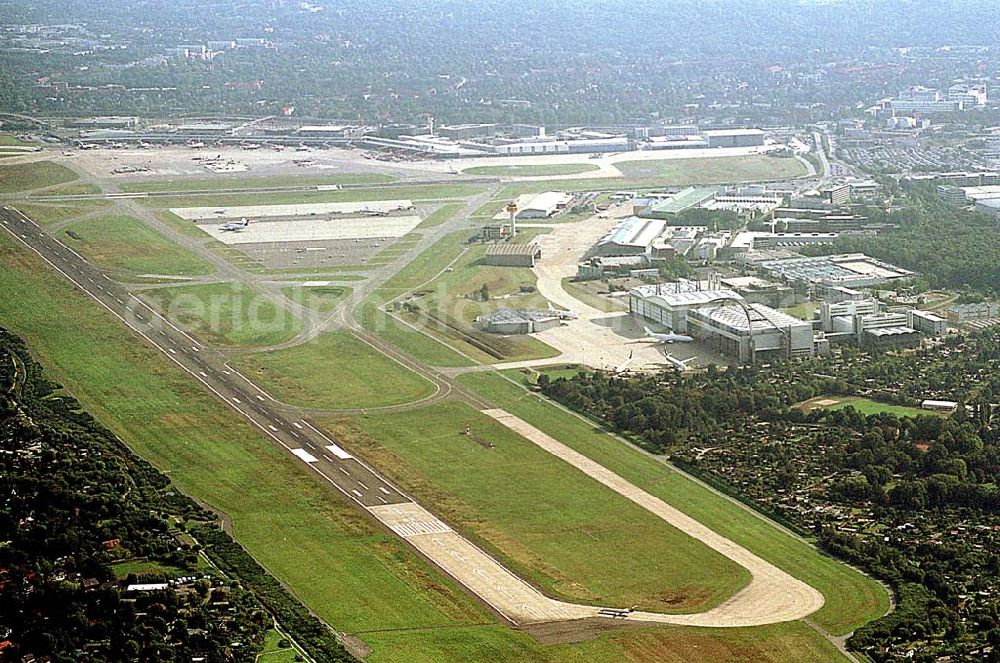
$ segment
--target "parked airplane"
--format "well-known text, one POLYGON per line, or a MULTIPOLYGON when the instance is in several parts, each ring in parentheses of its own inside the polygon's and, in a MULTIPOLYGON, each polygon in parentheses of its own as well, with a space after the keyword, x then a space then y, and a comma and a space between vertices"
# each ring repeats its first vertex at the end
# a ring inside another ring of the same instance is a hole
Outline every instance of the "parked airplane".
POLYGON ((187 142, 187 146, 194 149, 200 149, 206 147, 205 142, 191 140, 187 142))
POLYGON ((238 232, 248 227, 250 222, 248 218, 242 217, 239 222, 232 222, 226 223, 220 226, 220 230, 225 231, 238 232))
POLYGON ((360 213, 365 216, 385 217, 389 216, 389 212, 384 210, 374 210, 366 208, 362 209, 360 213))
POLYGON ((675 368, 680 372, 685 372, 688 368, 688 364, 695 360, 698 357, 691 357, 687 359, 679 359, 668 353, 665 356, 666 360, 675 368))
POLYGON ((647 338, 653 341, 663 343, 686 342, 691 342, 694 340, 692 336, 670 333, 661 333, 652 331, 650 328, 644 326, 644 330, 647 338))

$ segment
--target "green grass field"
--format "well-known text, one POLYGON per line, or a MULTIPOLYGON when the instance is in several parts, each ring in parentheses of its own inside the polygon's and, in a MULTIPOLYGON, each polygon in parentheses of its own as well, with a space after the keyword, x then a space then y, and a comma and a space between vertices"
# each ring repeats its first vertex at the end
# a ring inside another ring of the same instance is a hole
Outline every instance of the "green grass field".
POLYGON ((490 618, 469 598, 416 557, 405 545, 381 530, 342 497, 311 474, 162 355, 147 346, 111 316, 25 250, 14 246, 7 234, 0 234, 0 319, 6 327, 26 337, 33 351, 54 377, 96 417, 128 443, 131 448, 167 473, 180 489, 230 516, 235 536, 319 615, 347 632, 400 628, 428 628, 488 622, 490 618))
POLYGON ((440 663, 448 661, 507 663, 829 663, 847 661, 836 648, 801 621, 757 628, 709 629, 670 627, 628 629, 607 634, 588 642, 542 646, 529 635, 498 627, 483 627, 396 633, 388 632, 371 634, 365 637, 376 650, 367 663, 440 663), (408 652, 405 658, 394 658, 391 652, 402 651, 408 652))
POLYGON ((57 206, 37 205, 17 204, 15 208, 41 225, 47 225, 59 222, 94 211, 86 207, 72 206, 57 206))
POLYGON ((435 227, 449 220, 462 209, 463 205, 456 203, 443 205, 439 208, 429 215, 418 225, 418 229, 423 229, 435 227))
POLYGON ((785 158, 762 155, 749 155, 747 156, 717 157, 689 159, 643 160, 618 162, 614 165, 626 178, 660 178, 663 185, 717 184, 793 178, 804 176, 807 172, 802 163, 793 158, 785 158))
MULTIPOLYGON (((282 634, 275 630, 271 630, 266 633, 264 645, 261 653, 256 660, 256 663, 295 663, 298 652, 282 634), (282 646, 281 642, 288 642, 288 646, 282 646)), ((298 660, 306 660, 301 658, 298 660)))
POLYGON ((5 134, 0 136, 0 146, 5 147, 26 147, 34 145, 34 143, 20 139, 16 136, 5 134))
MULTIPOLYGON (((461 231, 446 236, 426 250, 362 302, 353 314, 365 327, 426 363, 437 366, 467 366, 475 362, 454 351, 458 350, 476 361, 494 362, 498 359, 471 344, 458 333, 440 321, 429 318, 424 312, 429 312, 470 332, 472 320, 478 315, 501 307, 546 307, 548 303, 537 293, 518 294, 521 285, 534 286, 535 278, 530 269, 486 267, 479 263, 486 249, 481 245, 464 245, 469 233, 461 231), (422 310, 410 312, 399 310, 390 315, 385 312, 384 306, 401 295, 414 289, 430 294, 412 301, 422 310), (493 297, 517 293, 512 298, 480 302, 462 297, 479 291, 485 283, 493 297)), ((535 338, 524 336, 486 339, 503 350, 508 360, 555 357, 559 352, 535 338)), ((526 232, 522 236, 527 239, 531 234, 526 232)))
POLYGON ((347 332, 325 333, 306 344, 287 349, 244 355, 235 361, 235 365, 276 398, 287 403, 309 407, 337 409, 387 406, 415 401, 432 395, 435 391, 432 384, 347 332))
MULTIPOLYGON (((640 487, 743 546, 822 592, 827 603, 810 618, 830 633, 842 635, 885 613, 889 606, 889 595, 881 585, 831 558, 821 554, 801 540, 786 534, 771 523, 664 464, 628 448, 593 425, 492 372, 461 375, 460 382, 640 487)), ((511 377, 520 378, 520 373, 510 372, 511 377)))
POLYGON ((718 604, 747 584, 751 577, 746 570, 464 403, 448 402, 426 408, 390 414, 363 416, 354 421, 364 434, 327 422, 327 429, 422 502, 437 505, 444 518, 499 552, 525 577, 565 599, 612 605, 637 605, 645 609, 664 612, 700 612, 718 604), (467 425, 477 439, 462 434, 467 425), (629 563, 620 564, 624 554, 629 563))
POLYGON ((127 271, 137 274, 158 274, 192 276, 210 274, 211 266, 195 255, 175 244, 134 218, 123 216, 108 216, 74 223, 64 228, 60 234, 60 239, 95 264, 108 269, 127 271))
POLYGON ((179 568, 151 561, 139 560, 134 560, 111 564, 111 569, 116 579, 124 579, 130 574, 134 574, 137 576, 148 574, 158 575, 165 578, 174 578, 186 575, 185 571, 179 568))
POLYGON ((331 311, 342 301, 351 294, 352 289, 346 286, 333 285, 329 286, 289 286, 281 290, 288 297, 301 305, 326 314, 331 311))
POLYGON ((89 184, 79 183, 77 184, 69 184, 62 186, 49 189, 34 195, 40 199, 46 196, 64 196, 95 195, 101 193, 101 188, 95 184, 89 184))
POLYGON ((525 177, 536 176, 556 176, 571 175, 600 170, 598 165, 580 163, 578 164, 549 164, 490 166, 481 166, 464 169, 462 173, 470 175, 503 176, 525 177))
POLYGON ((160 354, 142 343, 123 326, 4 234, 0 234, 0 318, 4 326, 24 336, 50 374, 137 452, 168 473, 180 490, 231 516, 234 534, 261 563, 277 575, 307 606, 340 630, 358 634, 375 650, 369 660, 378 663, 465 663, 469 661, 575 663, 651 663, 663 661, 784 663, 842 661, 829 644, 807 626, 796 623, 753 629, 647 629, 617 632, 577 645, 542 646, 528 634, 499 625, 465 594, 342 498, 310 475, 160 354))
POLYGON ((176 178, 166 179, 160 178, 150 181, 127 182, 120 185, 121 190, 125 192, 154 192, 232 190, 277 187, 371 184, 383 184, 395 181, 396 177, 374 173, 360 173, 329 176, 306 176, 290 175, 266 177, 212 177, 176 178))
POLYGON ((613 300, 595 293, 588 289, 586 284, 574 281, 572 277, 567 277, 562 280, 562 287, 566 292, 585 304, 604 312, 611 312, 628 311, 628 300, 624 298, 613 300))
POLYGON ((25 191, 71 182, 79 178, 72 170, 50 161, 38 161, 29 163, 18 164, 0 165, 0 193, 9 193, 25 191))
POLYGON ((863 415, 882 414, 893 414, 899 417, 910 417, 935 415, 940 417, 943 413, 912 407, 882 403, 867 398, 857 397, 821 396, 802 403, 798 407, 806 411, 817 409, 839 410, 850 406, 863 415))
POLYGON ((161 208, 285 204, 335 202, 355 202, 406 199, 416 201, 431 201, 470 197, 483 192, 483 188, 475 185, 454 183, 348 189, 341 190, 305 192, 235 193, 231 194, 222 193, 155 196, 141 198, 137 200, 144 206, 161 208))
POLYGON ((274 345, 289 340, 302 329, 302 322, 295 315, 279 307, 271 300, 238 283, 215 283, 209 284, 188 285, 143 291, 142 298, 190 334, 208 345, 227 347, 254 347, 274 345))

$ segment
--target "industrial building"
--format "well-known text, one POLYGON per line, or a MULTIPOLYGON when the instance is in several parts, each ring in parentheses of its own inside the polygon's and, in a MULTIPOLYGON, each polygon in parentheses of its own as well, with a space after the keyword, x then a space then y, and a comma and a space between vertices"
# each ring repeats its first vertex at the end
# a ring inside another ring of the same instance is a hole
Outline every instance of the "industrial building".
POLYGON ((947 320, 931 312, 918 310, 915 309, 908 312, 909 318, 909 326, 925 334, 933 337, 937 337, 945 334, 947 330, 947 320))
POLYGON ((530 268, 535 266, 536 261, 541 258, 541 249, 536 242, 521 243, 497 242, 487 247, 484 259, 485 264, 493 266, 526 267, 530 268))
POLYGON ((548 218, 567 207, 574 197, 570 194, 559 192, 546 192, 535 195, 519 197, 516 203, 518 209, 516 213, 516 219, 527 219, 548 218))
POLYGON ((822 285, 839 285, 851 288, 867 287, 914 276, 914 272, 888 264, 862 254, 842 254, 830 256, 785 258, 773 260, 764 260, 756 263, 758 268, 774 277, 793 283, 800 282, 811 286, 822 285))
POLYGON ((889 348, 912 347, 918 345, 923 335, 936 337, 945 334, 947 324, 944 319, 930 312, 915 310, 900 311, 896 310, 885 310, 876 299, 864 299, 821 303, 819 316, 821 326, 830 339, 846 338, 865 348, 889 348))
POLYGON ((689 311, 687 318, 687 329, 690 334, 721 353, 736 357, 742 362, 751 362, 760 360, 811 357, 815 352, 814 336, 811 324, 761 304, 735 305, 730 303, 697 308, 689 311))
POLYGON ((764 146, 765 132, 759 129, 747 129, 729 129, 707 130, 703 132, 710 148, 724 148, 764 146))
POLYGON ((614 256, 647 255, 653 260, 664 260, 679 255, 684 255, 694 246, 699 236, 708 229, 702 226, 671 226, 665 220, 655 219, 647 219, 633 216, 625 219, 595 245, 594 253, 599 256, 614 256))
POLYGON ((733 290, 726 288, 702 289, 699 283, 683 279, 679 281, 633 288, 629 293, 629 313, 665 326, 673 332, 684 334, 688 332, 688 312, 719 301, 742 301, 742 297, 733 290))
POLYGON ((718 190, 711 188, 699 188, 689 187, 667 198, 651 201, 648 207, 637 213, 640 217, 670 220, 685 210, 706 205, 715 199, 718 190))
POLYGON ((480 329, 489 333, 502 334, 526 334, 544 331, 559 325, 564 316, 557 311, 544 310, 500 309, 491 313, 482 315, 477 318, 476 322, 480 329))
POLYGON ((980 322, 993 319, 1000 317, 1000 304, 989 302, 981 302, 979 303, 953 304, 946 311, 948 321, 954 324, 965 324, 973 322, 980 322))
POLYGON ((793 289, 786 285, 752 276, 723 277, 718 280, 720 285, 737 293, 748 303, 759 303, 775 308, 785 308, 795 304, 795 294, 793 289))

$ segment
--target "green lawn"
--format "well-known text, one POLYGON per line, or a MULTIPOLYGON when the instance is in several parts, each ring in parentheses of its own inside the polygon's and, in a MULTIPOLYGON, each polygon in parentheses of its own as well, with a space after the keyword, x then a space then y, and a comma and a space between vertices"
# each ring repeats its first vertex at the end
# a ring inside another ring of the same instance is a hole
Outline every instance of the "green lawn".
POLYGON ((24 336, 49 373, 137 452, 167 473, 181 490, 230 516, 236 538, 314 611, 338 629, 359 634, 374 650, 370 662, 463 663, 467 661, 577 663, 684 661, 696 663, 723 661, 791 663, 840 660, 816 632, 798 623, 753 629, 667 629, 619 631, 579 645, 542 646, 526 633, 499 625, 462 591, 305 470, 156 351, 152 350, 98 306, 8 237, 0 233, 0 320, 4 326, 24 336))
POLYGON ((489 617, 454 585, 435 572, 400 541, 380 529, 350 503, 213 396, 160 353, 155 351, 30 253, 15 246, 7 234, 0 234, 0 322, 23 337, 54 378, 81 401, 86 409, 128 443, 131 448, 167 473, 180 489, 232 517, 233 533, 252 554, 289 586, 315 613, 346 631, 450 626, 490 621, 489 617))
POLYGON ((142 297, 162 314, 208 345, 244 347, 269 346, 289 340, 302 330, 302 322, 295 315, 279 307, 271 300, 238 283, 216 283, 173 287, 144 291, 142 297))
POLYGON ((626 178, 644 178, 653 177, 662 179, 661 184, 676 186, 698 184, 716 184, 792 178, 804 176, 807 170, 797 159, 759 155, 715 157, 703 158, 625 161, 614 164, 626 178))
POLYGON ((130 573, 139 576, 146 574, 152 574, 159 575, 165 578, 174 578, 186 575, 185 571, 179 568, 152 561, 138 560, 129 561, 112 564, 111 569, 117 579, 125 579, 130 573))
POLYGON ((192 253, 178 246, 134 218, 123 216, 108 216, 74 223, 64 228, 60 234, 60 239, 95 264, 108 269, 127 271, 139 274, 147 273, 190 276, 210 274, 212 270, 210 265, 192 253))
POLYGON ((366 659, 370 663, 440 663, 449 661, 504 663, 843 663, 847 660, 827 641, 809 626, 799 621, 764 627, 708 629, 672 627, 626 629, 605 634, 588 642, 542 646, 528 634, 496 626, 470 627, 431 631, 384 632, 364 636, 376 652, 366 659))
POLYGON ((446 519, 502 555, 526 577, 565 600, 640 607, 659 612, 700 612, 718 604, 750 582, 749 572, 468 405, 452 401, 424 408, 397 413, 360 417, 353 422, 363 433, 327 421, 327 428, 419 500, 436 506, 446 519), (477 439, 462 434, 467 425, 477 439))
POLYGON ((0 146, 7 147, 26 147, 35 145, 35 143, 23 140, 14 135, 4 134, 0 136, 0 146))
POLYGON ((831 558, 821 554, 802 541, 784 533, 774 525, 666 465, 625 446, 593 425, 494 373, 479 373, 460 376, 460 382, 628 480, 821 591, 826 599, 825 605, 810 618, 832 634, 842 635, 885 613, 889 605, 889 595, 881 585, 831 558))
POLYGON ((466 250, 463 243, 469 233, 457 232, 443 237, 408 264, 355 308, 353 314, 367 330, 392 343, 427 364, 448 367, 474 365, 472 361, 455 352, 445 343, 429 337, 385 312, 384 307, 387 303, 407 291, 423 285, 433 278, 466 250))
POLYGON ((338 409, 385 406, 411 402, 430 396, 435 392, 432 384, 348 332, 325 333, 305 344, 291 348, 242 356, 234 363, 252 379, 278 399, 287 403, 308 407, 338 409))
POLYGON ((261 653, 256 660, 256 663, 295 663, 298 652, 291 646, 281 646, 282 641, 287 641, 283 635, 277 631, 272 629, 265 634, 265 641, 261 653))
MULTIPOLYGON (((476 329, 474 322, 478 316, 503 308, 547 309, 549 304, 534 288, 537 278, 529 268, 497 267, 481 264, 486 248, 481 244, 469 245, 464 252, 459 248, 453 253, 439 250, 443 240, 425 252, 431 259, 419 256, 416 261, 429 266, 425 273, 434 280, 417 282, 421 294, 409 300, 410 309, 395 312, 399 318, 438 340, 481 362, 509 361, 547 358, 559 355, 555 349, 529 335, 502 336, 487 334, 476 329), (478 301, 478 295, 485 285, 491 298, 486 301, 478 301)), ((375 301, 376 297, 387 300, 399 294, 390 282, 368 300, 375 301)), ((538 231, 533 229, 520 235, 525 241, 538 231)), ((369 319, 378 319, 379 314, 368 311, 369 319)), ((383 329, 388 329, 389 323, 382 323, 383 329)), ((465 233, 456 233, 461 239, 465 233)), ((398 340, 414 340, 405 337, 398 340)))
POLYGON ((328 191, 303 192, 239 193, 228 194, 222 193, 155 196, 137 199, 144 206, 163 208, 217 206, 256 205, 336 202, 361 202, 365 201, 407 199, 412 201, 464 198, 482 193, 484 189, 480 186, 455 183, 363 188, 328 191))
POLYGON ((88 213, 92 210, 85 207, 67 206, 57 206, 35 205, 17 204, 15 208, 41 225, 46 225, 56 223, 78 216, 88 213))
POLYGON ((326 314, 331 311, 342 301, 351 294, 352 289, 346 286, 332 285, 330 286, 290 286, 282 289, 283 293, 292 300, 304 306, 326 314))
POLYGON ((418 225, 418 229, 422 229, 434 227, 449 220, 462 209, 463 205, 458 203, 453 203, 444 205, 439 208, 429 215, 418 225))
POLYGON ((879 413, 893 414, 899 417, 911 417, 936 415, 941 417, 941 413, 919 408, 882 403, 867 398, 857 397, 821 396, 799 405, 806 411, 819 408, 834 410, 839 410, 850 406, 865 416, 879 413), (837 402, 829 404, 818 402, 828 400, 837 402))
POLYGON ((38 199, 47 196, 67 196, 90 195, 101 194, 101 188, 95 184, 88 184, 80 183, 78 184, 68 184, 64 186, 53 188, 37 194, 38 199))
POLYGON ((470 175, 505 176, 554 176, 571 175, 600 170, 599 166, 592 164, 575 163, 571 164, 545 164, 523 165, 489 166, 483 166, 464 169, 462 173, 470 175))
POLYGON ((395 181, 397 178, 388 175, 373 173, 360 173, 329 176, 304 176, 290 175, 266 177, 196 177, 128 182, 119 185, 123 192, 156 192, 230 190, 276 187, 370 184, 383 184, 395 181))
POLYGON ((29 163, 4 165, 0 165, 0 193, 8 193, 32 190, 74 181, 79 178, 75 172, 61 165, 48 161, 38 161, 29 163))

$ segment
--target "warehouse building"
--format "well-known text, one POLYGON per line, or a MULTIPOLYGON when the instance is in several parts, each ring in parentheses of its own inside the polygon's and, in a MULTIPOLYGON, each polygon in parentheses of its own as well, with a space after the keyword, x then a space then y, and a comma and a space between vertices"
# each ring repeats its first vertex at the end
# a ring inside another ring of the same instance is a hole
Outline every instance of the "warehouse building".
POLYGON ((629 312, 633 315, 665 326, 675 333, 688 333, 688 312, 721 301, 742 301, 742 297, 736 292, 727 288, 702 289, 699 283, 683 279, 679 281, 633 288, 629 293, 629 312))
POLYGON ((698 237, 708 229, 703 226, 671 226, 666 221, 658 219, 647 219, 633 216, 622 221, 607 235, 598 242, 594 250, 596 256, 616 256, 647 255, 653 260, 669 259, 677 255, 685 255, 697 242, 698 237))
POLYGON ((559 192, 546 192, 531 196, 519 197, 516 203, 518 207, 516 214, 517 220, 526 219, 548 218, 567 207, 574 197, 570 194, 559 192))
POLYGON ((498 242, 487 247, 484 259, 485 264, 493 266, 520 267, 534 267, 536 263, 541 257, 541 248, 534 242, 520 243, 498 242))
POLYGON ((651 218, 669 220, 673 219, 677 215, 686 210, 707 205, 715 199, 718 190, 711 188, 699 188, 689 187, 678 192, 668 198, 650 201, 649 205, 636 213, 643 218, 651 218))
POLYGON ((760 261, 756 263, 757 267, 772 276, 793 283, 800 282, 811 286, 822 285, 837 285, 853 288, 867 287, 914 276, 914 272, 888 264, 862 254, 842 254, 838 255, 813 257, 799 257, 760 261))
POLYGON ((545 311, 539 310, 499 309, 499 310, 477 317, 476 322, 481 330, 496 334, 526 334, 544 331, 559 325, 563 317, 559 312, 550 310, 545 311))
POLYGON ((703 132, 710 148, 726 148, 764 146, 765 132, 759 129, 742 129, 730 129, 708 130, 703 132))
POLYGON ((742 362, 753 362, 763 360, 811 357, 815 352, 814 336, 811 324, 761 304, 750 304, 745 307, 731 304, 709 305, 690 310, 687 317, 687 332, 721 353, 738 358, 742 362))

